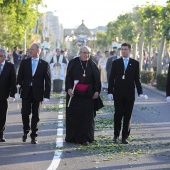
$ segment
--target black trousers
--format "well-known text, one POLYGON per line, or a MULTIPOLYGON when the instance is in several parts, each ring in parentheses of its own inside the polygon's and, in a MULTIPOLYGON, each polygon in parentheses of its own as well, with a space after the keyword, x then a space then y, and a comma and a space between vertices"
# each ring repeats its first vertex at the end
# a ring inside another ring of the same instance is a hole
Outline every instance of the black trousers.
POLYGON ((115 111, 114 118, 114 136, 115 136, 119 137, 121 129, 122 123, 122 118, 123 120, 123 124, 122 135, 122 139, 127 139, 129 137, 130 133, 131 121, 131 117, 134 104, 134 103, 133 99, 132 101, 125 100, 127 99, 123 99, 121 100, 114 100, 115 111))
POLYGON ((7 111, 8 105, 7 99, 6 99, 1 100, 0 98, 0 137, 3 137, 5 128, 6 120, 7 111))
POLYGON ((34 97, 33 96, 32 87, 30 87, 30 91, 28 96, 26 97, 28 98, 22 99, 22 106, 21 113, 22 115, 23 129, 24 134, 28 134, 31 128, 31 133, 30 135, 33 140, 35 138, 39 135, 37 134, 38 128, 39 116, 40 111, 41 101, 35 101, 34 97), (32 112, 31 122, 30 120, 30 116, 32 112))

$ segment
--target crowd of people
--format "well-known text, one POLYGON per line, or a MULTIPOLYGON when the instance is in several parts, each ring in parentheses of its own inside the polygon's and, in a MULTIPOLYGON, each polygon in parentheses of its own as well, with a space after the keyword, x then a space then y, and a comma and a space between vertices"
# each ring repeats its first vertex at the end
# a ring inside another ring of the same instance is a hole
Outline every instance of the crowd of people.
MULTIPOLYGON (((21 97, 22 101, 21 115, 23 126, 23 132, 22 141, 26 143, 29 132, 30 134, 32 144, 37 144, 38 128, 40 109, 42 102, 48 102, 50 99, 51 87, 51 82, 53 82, 53 92, 60 93, 62 90, 63 84, 65 81, 66 103, 66 134, 65 141, 87 145, 94 141, 94 117, 96 116, 96 112, 104 106, 100 96, 101 90, 108 91, 108 100, 114 101, 115 112, 114 115, 114 133, 113 142, 118 142, 121 130, 122 132, 122 144, 129 144, 128 138, 130 134, 131 121, 131 117, 135 100, 135 87, 137 90, 138 96, 143 99, 148 99, 147 95, 143 94, 140 78, 139 61, 131 58, 131 45, 128 43, 123 43, 120 50, 116 51, 105 51, 103 57, 99 50, 95 56, 91 56, 91 49, 87 46, 82 46, 79 51, 78 55, 71 58, 67 56, 67 51, 64 51, 57 48, 49 62, 46 61, 40 56, 45 55, 44 50, 42 54, 41 47, 37 44, 32 44, 29 50, 22 58, 21 55, 23 54, 18 52, 18 48, 14 46, 13 57, 13 63, 8 61, 8 54, 5 50, 0 49, 0 122, 0 142, 5 142, 6 140, 4 136, 7 111, 8 107, 8 98, 12 101, 21 97)), ((168 71, 167 85, 166 90, 167 98, 167 102, 170 102, 170 65, 165 64, 168 71)), ((165 60, 168 64, 169 55, 165 60)), ((153 63, 156 62, 153 57, 153 63)), ((148 58, 144 58, 145 61, 148 58)))

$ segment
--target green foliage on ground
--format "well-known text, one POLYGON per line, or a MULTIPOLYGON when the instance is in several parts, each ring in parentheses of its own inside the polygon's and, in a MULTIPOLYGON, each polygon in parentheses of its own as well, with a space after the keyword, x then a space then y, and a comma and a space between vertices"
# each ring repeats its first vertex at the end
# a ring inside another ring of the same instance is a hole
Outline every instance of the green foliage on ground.
POLYGON ((65 107, 60 107, 60 103, 59 103, 55 105, 45 106, 44 105, 43 110, 53 112, 51 111, 61 112, 65 112, 65 107))
POLYGON ((103 118, 105 117, 96 117, 95 120, 95 129, 98 130, 109 129, 113 129, 113 117, 103 118))
POLYGON ((114 159, 114 154, 116 157, 118 153, 119 154, 126 156, 127 155, 133 155, 138 156, 136 155, 141 154, 145 152, 142 147, 137 146, 139 145, 134 146, 126 145, 121 144, 112 142, 112 136, 97 136, 95 141, 88 146, 86 146, 80 145, 78 149, 80 151, 85 151, 90 154, 98 154, 100 156, 108 156, 108 159, 103 159, 110 161, 108 160, 114 159))
POLYGON ((66 100, 66 94, 65 93, 63 94, 58 93, 55 93, 51 94, 51 97, 55 97, 54 98, 66 100))
POLYGON ((98 111, 97 110, 97 114, 108 113, 114 113, 114 106, 112 105, 103 105, 105 106, 98 111))

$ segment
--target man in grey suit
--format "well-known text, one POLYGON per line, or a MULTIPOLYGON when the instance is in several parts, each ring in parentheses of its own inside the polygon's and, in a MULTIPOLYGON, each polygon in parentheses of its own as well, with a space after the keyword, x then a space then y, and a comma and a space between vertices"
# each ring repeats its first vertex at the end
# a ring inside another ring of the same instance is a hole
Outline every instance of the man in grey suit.
POLYGON ((136 85, 138 95, 141 97, 143 96, 142 93, 143 93, 141 84, 140 80, 139 67, 139 62, 129 57, 131 52, 131 45, 127 43, 122 43, 121 48, 122 57, 112 62, 112 68, 109 80, 108 92, 108 96, 109 100, 114 100, 115 113, 114 114, 114 136, 113 141, 116 142, 120 134, 122 118, 123 118, 122 140, 123 145, 124 144, 129 144, 128 140, 127 140, 130 134, 130 127, 131 117, 135 99, 135 87, 136 85))
POLYGON ((4 142, 6 141, 4 137, 5 126, 6 120, 7 111, 8 107, 8 103, 7 99, 9 96, 14 99, 14 96, 16 92, 16 74, 14 66, 15 65, 11 63, 7 61, 6 62, 7 53, 5 50, 1 49, 0 50, 0 142, 4 142))

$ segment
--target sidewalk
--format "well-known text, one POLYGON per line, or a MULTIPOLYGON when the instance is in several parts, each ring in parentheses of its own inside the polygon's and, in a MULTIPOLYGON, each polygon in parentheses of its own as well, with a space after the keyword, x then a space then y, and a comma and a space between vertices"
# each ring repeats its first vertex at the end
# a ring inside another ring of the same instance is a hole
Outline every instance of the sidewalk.
POLYGON ((151 91, 152 92, 156 93, 162 96, 162 97, 166 97, 166 92, 164 91, 159 90, 155 87, 142 83, 142 87, 147 89, 151 91))

